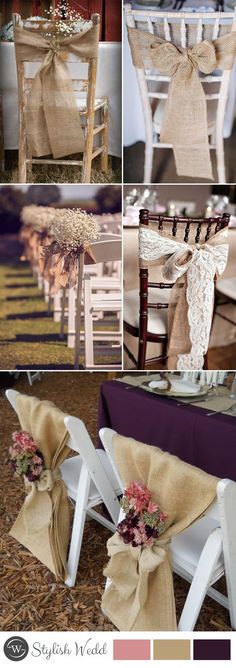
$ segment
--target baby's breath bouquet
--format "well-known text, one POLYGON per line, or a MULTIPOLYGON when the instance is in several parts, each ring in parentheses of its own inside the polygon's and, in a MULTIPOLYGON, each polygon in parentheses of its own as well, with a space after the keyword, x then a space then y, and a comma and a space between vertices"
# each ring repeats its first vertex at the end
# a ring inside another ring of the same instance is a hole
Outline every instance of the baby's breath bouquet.
POLYGON ((54 219, 55 219, 56 211, 53 207, 48 207, 33 205, 29 205, 22 208, 21 214, 21 219, 24 225, 31 226, 32 230, 39 233, 48 233, 51 225, 54 219))
POLYGON ((89 245, 100 237, 99 228, 99 224, 94 216, 81 209, 69 209, 63 210, 57 209, 55 219, 53 220, 49 229, 49 233, 52 239, 51 243, 44 248, 44 253, 46 260, 46 268, 49 268, 50 275, 54 277, 54 285, 52 289, 54 293, 59 287, 73 286, 76 282, 77 278, 78 259, 83 253, 86 264, 96 262, 96 260, 89 245))
POLYGON ((57 215, 52 222, 50 228, 50 232, 61 251, 63 252, 79 254, 93 242, 99 238, 99 226, 93 214, 89 214, 85 211, 80 209, 75 210, 71 209, 65 210, 57 210, 57 215))
POLYGON ((53 21, 53 25, 46 34, 47 37, 51 37, 59 41, 65 37, 67 37, 75 33, 88 30, 92 25, 92 21, 86 21, 81 14, 70 8, 69 3, 65 1, 61 3, 54 9, 51 5, 49 10, 45 10, 45 14, 50 22, 53 21))

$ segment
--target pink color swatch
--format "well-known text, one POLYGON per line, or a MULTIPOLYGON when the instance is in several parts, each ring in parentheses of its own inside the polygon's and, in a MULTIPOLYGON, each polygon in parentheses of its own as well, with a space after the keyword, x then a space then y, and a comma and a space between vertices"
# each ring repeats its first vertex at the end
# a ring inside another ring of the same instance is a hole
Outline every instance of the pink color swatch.
POLYGON ((150 660, 150 640, 142 640, 134 639, 126 640, 113 640, 113 660, 150 660))

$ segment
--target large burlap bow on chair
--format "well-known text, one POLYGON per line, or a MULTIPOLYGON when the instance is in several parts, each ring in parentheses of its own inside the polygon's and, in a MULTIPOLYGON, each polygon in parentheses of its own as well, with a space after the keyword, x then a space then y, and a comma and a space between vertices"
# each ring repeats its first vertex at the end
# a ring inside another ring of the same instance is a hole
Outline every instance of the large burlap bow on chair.
POLYGON ((104 572, 112 581, 103 595, 102 602, 103 610, 120 631, 171 631, 176 629, 176 620, 172 573, 169 552, 169 545, 172 537, 190 526, 206 509, 214 499, 216 492, 217 479, 161 450, 120 436, 114 436, 113 442, 116 464, 121 477, 126 487, 132 481, 142 482, 152 493, 153 500, 168 516, 166 523, 166 530, 152 547, 133 547, 124 543, 119 535, 115 534, 107 543, 110 560, 104 572))
POLYGON ((41 250, 41 266, 43 266, 44 276, 51 280, 51 287, 50 292, 53 296, 60 288, 70 288, 76 285, 78 278, 78 265, 80 264, 87 265, 96 263, 96 259, 89 244, 83 244, 77 252, 64 252, 55 241, 49 244, 47 240, 45 245, 41 250), (44 267, 42 260, 44 257, 44 267))
POLYGON ((165 263, 162 271, 164 279, 175 283, 170 293, 170 300, 168 310, 168 338, 169 342, 168 357, 168 368, 181 370, 188 369, 202 369, 204 362, 204 356, 208 348, 214 303, 214 277, 222 274, 227 264, 228 252, 227 236, 228 232, 227 228, 217 233, 205 243, 191 245, 187 243, 182 243, 167 237, 162 236, 159 232, 147 226, 140 225, 139 232, 139 257, 140 267, 144 268, 156 264, 160 264, 160 257, 165 263))
POLYGON ((172 144, 175 158, 177 174, 186 176, 213 179, 208 139, 207 108, 204 90, 199 77, 199 71, 205 74, 210 74, 217 68, 225 70, 232 68, 236 52, 236 32, 232 32, 210 42, 205 40, 191 48, 178 47, 171 43, 151 34, 132 28, 128 28, 128 33, 133 62, 137 68, 157 68, 160 73, 171 77, 160 138, 162 142, 172 144))
POLYGON ((41 66, 33 81, 25 112, 27 140, 32 155, 37 157, 52 154, 55 159, 68 155, 84 151, 85 145, 79 112, 76 104, 76 100, 70 75, 66 62, 67 54, 74 53, 80 58, 95 58, 97 54, 99 35, 99 25, 95 25, 85 32, 79 32, 63 39, 56 48, 53 44, 52 39, 21 28, 14 28, 14 36, 17 62, 38 60, 45 56, 41 66))
POLYGON ((69 449, 66 445, 68 436, 64 423, 64 413, 49 401, 41 401, 37 398, 20 394, 17 398, 17 411, 22 429, 29 432, 37 444, 39 449, 43 455, 46 469, 42 474, 39 481, 31 483, 27 481, 26 486, 27 495, 19 514, 11 530, 10 534, 29 550, 59 578, 65 579, 67 554, 70 531, 70 522, 67 492, 60 475, 59 467, 68 454, 69 449))

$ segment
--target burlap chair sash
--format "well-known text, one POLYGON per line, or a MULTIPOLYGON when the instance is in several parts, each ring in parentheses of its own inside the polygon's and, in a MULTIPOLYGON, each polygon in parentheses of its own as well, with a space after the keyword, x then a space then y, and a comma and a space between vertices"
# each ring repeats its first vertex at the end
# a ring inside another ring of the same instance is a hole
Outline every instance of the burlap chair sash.
POLYGON ((26 490, 27 494, 19 514, 11 530, 10 534, 29 550, 59 578, 66 579, 66 564, 70 530, 70 523, 67 491, 60 474, 59 466, 70 451, 66 444, 68 436, 64 423, 64 413, 49 401, 41 401, 34 397, 19 394, 17 398, 17 411, 22 429, 29 432, 38 445, 39 450, 43 454, 45 467, 38 482, 25 481, 26 490))
POLYGON ((102 600, 102 609, 120 631, 176 631, 176 619, 172 572, 169 551, 171 538, 185 529, 201 516, 214 499, 216 492, 217 479, 161 450, 120 436, 114 436, 113 443, 116 465, 122 480, 127 487, 133 479, 141 482, 151 490, 153 499, 168 516, 166 522, 166 530, 151 547, 134 547, 124 544, 118 533, 108 540, 108 553, 110 560, 103 573, 112 580, 103 595, 102 600))
POLYGON ((156 68, 160 73, 171 77, 160 137, 161 142, 173 144, 177 174, 186 176, 213 179, 208 139, 207 108, 204 90, 198 73, 210 74, 217 68, 224 70, 232 69, 236 52, 236 32, 232 32, 210 42, 205 40, 191 48, 178 47, 152 34, 141 31, 135 28, 128 28, 128 33, 133 62, 136 68, 156 68))
POLYGON ((161 235, 158 231, 145 226, 140 225, 139 234, 139 256, 140 266, 143 268, 160 263, 160 258, 164 264, 162 271, 163 277, 169 282, 175 282, 171 290, 168 312, 168 337, 169 341, 168 360, 168 368, 181 370, 188 369, 202 369, 204 362, 204 356, 208 349, 214 303, 214 277, 222 274, 226 267, 228 255, 227 228, 217 233, 205 243, 191 245, 187 243, 182 243, 161 235))
POLYGON ((41 254, 44 258, 44 267, 43 265, 44 275, 48 277, 51 282, 51 286, 50 290, 51 294, 55 294, 60 288, 70 288, 76 286, 78 275, 78 261, 83 254, 84 258, 84 263, 87 265, 96 263, 96 259, 89 244, 84 244, 80 246, 76 252, 69 252, 63 251, 57 242, 51 240, 50 245, 47 240, 41 254))
POLYGON ((27 139, 32 155, 37 157, 52 154, 55 159, 68 155, 84 151, 85 143, 71 78, 66 62, 69 53, 72 53, 85 60, 97 57, 99 34, 99 24, 92 27, 88 23, 89 29, 69 36, 61 40, 60 44, 55 45, 52 39, 18 27, 14 29, 14 37, 17 63, 39 60, 43 57, 43 62, 33 81, 25 112, 27 139))

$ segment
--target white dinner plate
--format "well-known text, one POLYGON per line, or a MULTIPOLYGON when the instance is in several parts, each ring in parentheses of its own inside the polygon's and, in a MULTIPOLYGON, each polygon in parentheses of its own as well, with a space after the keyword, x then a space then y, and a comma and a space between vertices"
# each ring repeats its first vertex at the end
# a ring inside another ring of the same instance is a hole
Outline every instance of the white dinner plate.
POLYGON ((206 385, 204 386, 195 394, 187 392, 186 390, 182 392, 169 389, 170 390, 166 389, 153 388, 149 387, 149 382, 151 381, 145 381, 138 387, 142 387, 141 388, 144 386, 146 387, 144 388, 153 393, 155 393, 159 395, 173 397, 183 397, 189 398, 190 396, 193 400, 196 398, 202 397, 208 393, 209 387, 206 385))

